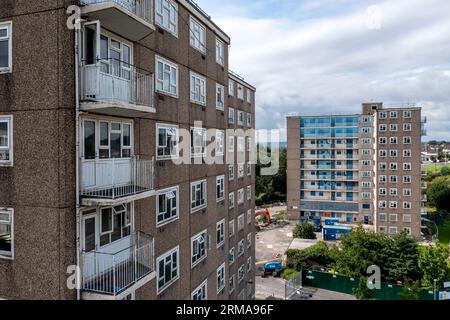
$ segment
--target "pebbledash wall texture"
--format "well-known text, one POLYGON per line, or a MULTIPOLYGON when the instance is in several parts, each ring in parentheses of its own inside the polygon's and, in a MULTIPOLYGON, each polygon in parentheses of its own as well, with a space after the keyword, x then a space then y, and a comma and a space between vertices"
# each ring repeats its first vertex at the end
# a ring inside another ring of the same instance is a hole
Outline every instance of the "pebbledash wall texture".
POLYGON ((254 200, 255 170, 252 161, 253 133, 245 130, 255 128, 255 88, 228 69, 228 51, 230 39, 202 10, 190 1, 141 0, 137 6, 127 5, 127 1, 39 1, 0 1, 0 299, 254 299, 254 200), (175 164, 181 150, 198 160, 206 152, 205 147, 210 142, 218 146, 214 155, 217 160, 235 159, 230 163, 223 161, 216 164, 175 164), (79 5, 82 22, 79 30, 70 30, 67 25, 69 5, 79 5), (81 281, 78 289, 67 285, 69 266, 80 265, 81 281), (184 129, 193 133, 187 148, 182 148, 183 141, 178 141, 184 129), (228 129, 244 129, 241 137, 228 129), (206 137, 211 131, 217 133, 212 137, 206 137))

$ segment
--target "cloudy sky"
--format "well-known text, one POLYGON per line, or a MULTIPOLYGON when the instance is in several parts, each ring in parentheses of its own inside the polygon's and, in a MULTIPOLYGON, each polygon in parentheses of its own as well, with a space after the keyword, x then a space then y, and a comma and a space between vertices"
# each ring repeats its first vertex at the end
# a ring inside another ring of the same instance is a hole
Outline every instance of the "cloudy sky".
POLYGON ((428 139, 450 139, 450 0, 389 0, 383 1, 347 0, 197 0, 197 2, 232 39, 230 62, 232 70, 236 71, 257 87, 257 126, 261 129, 285 128, 285 115, 295 112, 302 114, 349 113, 359 112, 363 101, 380 101, 394 105, 408 103, 416 103, 424 108, 424 113, 428 118, 428 139))

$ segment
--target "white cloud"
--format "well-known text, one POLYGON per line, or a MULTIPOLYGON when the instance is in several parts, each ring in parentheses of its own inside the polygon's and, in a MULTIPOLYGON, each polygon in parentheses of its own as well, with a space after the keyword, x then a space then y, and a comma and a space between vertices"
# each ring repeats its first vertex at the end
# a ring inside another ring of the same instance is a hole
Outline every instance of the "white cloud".
POLYGON ((285 128, 285 114, 292 112, 309 114, 320 113, 346 113, 359 112, 361 102, 374 100, 392 103, 415 102, 424 107, 424 114, 428 116, 428 138, 450 139, 450 130, 446 130, 450 122, 450 42, 450 0, 399 0, 371 1, 341 0, 337 1, 315 0, 299 1, 281 0, 241 1, 240 6, 233 0, 225 7, 221 7, 222 1, 208 0, 208 9, 222 29, 231 36, 232 42, 230 62, 232 69, 245 76, 248 81, 257 87, 257 124, 259 128, 285 128), (376 4, 380 14, 380 30, 370 29, 367 22, 374 17, 368 16, 367 7, 376 4), (280 5, 285 12, 278 10, 280 5))

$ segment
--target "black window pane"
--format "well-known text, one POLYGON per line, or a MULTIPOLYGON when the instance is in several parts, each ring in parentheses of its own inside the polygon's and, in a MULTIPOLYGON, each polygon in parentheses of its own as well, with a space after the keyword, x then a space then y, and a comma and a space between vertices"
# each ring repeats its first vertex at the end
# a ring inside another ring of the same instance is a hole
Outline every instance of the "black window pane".
POLYGON ((111 136, 111 158, 120 158, 121 156, 121 134, 119 133, 112 133, 111 136))
POLYGON ((109 146, 109 123, 103 122, 101 122, 100 125, 100 146, 109 146))
POLYGON ((9 42, 7 41, 0 41, 0 68, 5 68, 9 67, 9 42))
POLYGON ((95 159, 96 155, 95 149, 95 122, 89 121, 85 121, 84 124, 84 151, 85 159, 95 159))

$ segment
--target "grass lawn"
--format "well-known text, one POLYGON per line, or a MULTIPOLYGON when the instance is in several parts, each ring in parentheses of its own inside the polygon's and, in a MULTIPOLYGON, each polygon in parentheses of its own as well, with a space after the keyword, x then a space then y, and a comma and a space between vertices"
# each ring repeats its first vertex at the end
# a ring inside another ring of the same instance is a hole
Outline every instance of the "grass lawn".
POLYGON ((447 218, 441 226, 439 226, 439 241, 443 244, 448 245, 450 242, 450 219, 447 218))
POLYGON ((426 166, 426 169, 427 173, 432 173, 439 172, 442 168, 448 166, 446 167, 450 167, 449 165, 441 164, 432 164, 434 165, 426 166))

